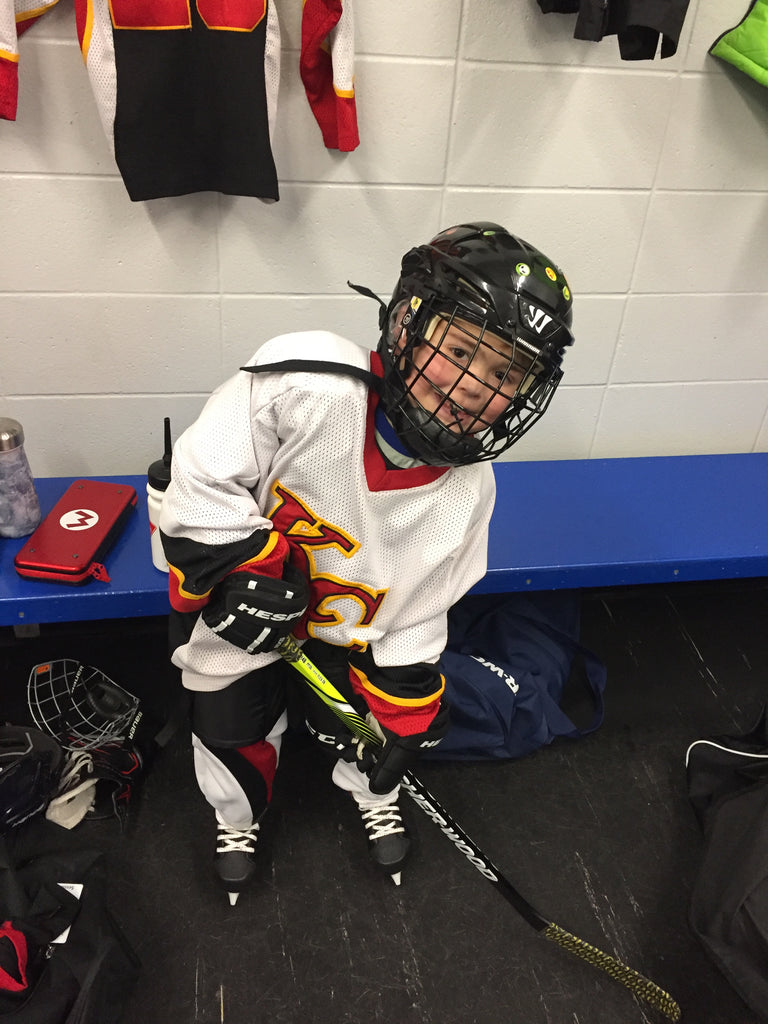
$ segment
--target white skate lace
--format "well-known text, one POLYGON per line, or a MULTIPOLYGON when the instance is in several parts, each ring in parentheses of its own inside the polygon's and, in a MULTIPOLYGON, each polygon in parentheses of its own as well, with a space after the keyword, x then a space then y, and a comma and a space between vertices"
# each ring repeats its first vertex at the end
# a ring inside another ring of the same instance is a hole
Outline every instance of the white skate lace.
POLYGON ((260 824, 256 823, 246 830, 238 830, 218 822, 217 843, 216 852, 220 854, 238 851, 248 853, 254 853, 260 824))
POLYGON ((377 806, 361 812, 361 814, 369 839, 376 840, 388 835, 393 835, 405 831, 402 820, 399 807, 397 803, 377 806))

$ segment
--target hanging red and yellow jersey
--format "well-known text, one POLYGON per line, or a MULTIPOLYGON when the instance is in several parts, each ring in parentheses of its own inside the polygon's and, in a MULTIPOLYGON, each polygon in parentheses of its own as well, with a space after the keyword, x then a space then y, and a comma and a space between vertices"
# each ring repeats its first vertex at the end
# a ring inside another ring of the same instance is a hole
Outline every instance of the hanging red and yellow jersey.
MULTIPOLYGON (((272 146, 280 73, 280 30, 273 0, 74 0, 78 38, 104 128, 131 200, 142 200, 207 191, 277 200, 280 196, 272 146)), ((354 149, 358 143, 353 77, 354 47, 351 0, 305 0, 300 66, 307 97, 328 148, 354 149)), ((0 117, 15 120, 18 94, 18 37, 58 1, 47 4, 38 0, 0 0, 0 117)))

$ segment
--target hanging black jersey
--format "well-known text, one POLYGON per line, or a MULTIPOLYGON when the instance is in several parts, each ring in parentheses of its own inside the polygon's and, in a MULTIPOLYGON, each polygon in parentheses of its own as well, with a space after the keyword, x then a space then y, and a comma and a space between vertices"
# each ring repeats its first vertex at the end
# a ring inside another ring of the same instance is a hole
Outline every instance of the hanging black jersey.
POLYGON ((131 199, 142 200, 208 190, 272 200, 279 199, 276 171, 270 144, 270 124, 274 116, 279 79, 280 37, 274 4, 264 0, 239 0, 225 4, 219 0, 109 0, 75 0, 78 36, 106 133, 113 141, 116 161, 131 199))
MULTIPOLYGON (((273 0, 74 0, 78 37, 103 126, 130 197, 137 201, 209 190, 275 201, 279 198, 277 175, 271 146, 280 76, 280 30, 273 0)), ((350 0, 305 0, 302 18, 301 74, 307 97, 327 147, 350 150, 358 144, 354 90, 352 10, 350 0)), ((15 119, 18 93, 18 36, 56 3, 37 0, 0 0, 0 118, 15 119)))

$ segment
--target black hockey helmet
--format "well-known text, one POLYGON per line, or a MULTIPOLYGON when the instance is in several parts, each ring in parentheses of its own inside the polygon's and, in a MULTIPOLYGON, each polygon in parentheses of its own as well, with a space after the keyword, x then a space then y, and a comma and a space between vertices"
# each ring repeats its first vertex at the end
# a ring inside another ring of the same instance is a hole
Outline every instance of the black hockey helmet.
POLYGON ((44 811, 54 793, 64 761, 64 752, 56 740, 32 727, 7 725, 0 727, 0 832, 4 832, 21 824, 36 814, 44 811))
POLYGON ((544 413, 561 379, 563 351, 572 344, 572 296, 565 277, 555 263, 529 243, 491 222, 474 222, 445 229, 427 244, 411 249, 402 259, 401 275, 381 320, 383 334, 377 349, 385 367, 381 401, 399 438, 420 459, 432 465, 461 465, 494 459, 511 447, 544 413), (471 364, 482 345, 507 358, 506 371, 499 374, 484 408, 500 393, 511 394, 506 410, 498 417, 485 419, 474 410, 469 429, 461 430, 460 423, 470 421, 452 385, 445 390, 436 386, 427 369, 449 327, 464 332, 471 341, 472 352, 461 368, 474 377, 471 364), (456 413, 457 422, 449 426, 413 395, 414 380, 426 376, 431 386, 456 413), (416 366, 413 353, 420 346, 429 346, 431 356, 421 349, 416 366))

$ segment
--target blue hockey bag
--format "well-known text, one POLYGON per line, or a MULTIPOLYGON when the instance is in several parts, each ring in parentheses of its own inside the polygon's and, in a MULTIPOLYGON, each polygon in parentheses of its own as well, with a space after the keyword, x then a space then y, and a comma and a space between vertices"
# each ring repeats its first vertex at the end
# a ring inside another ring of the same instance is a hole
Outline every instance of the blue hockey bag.
POLYGON ((580 615, 580 596, 577 591, 497 595, 469 595, 457 603, 449 614, 448 643, 439 663, 446 680, 445 698, 451 707, 451 728, 438 747, 424 755, 432 759, 516 759, 531 753, 559 737, 579 738, 597 729, 603 720, 603 697, 607 669, 597 656, 579 643, 580 615), (589 700, 589 722, 581 727, 562 709, 564 690, 573 672, 585 678, 589 700), (581 667, 579 674, 574 671, 577 661, 581 667))

